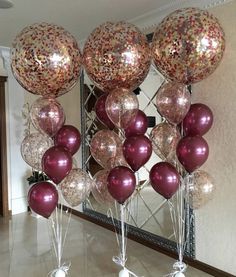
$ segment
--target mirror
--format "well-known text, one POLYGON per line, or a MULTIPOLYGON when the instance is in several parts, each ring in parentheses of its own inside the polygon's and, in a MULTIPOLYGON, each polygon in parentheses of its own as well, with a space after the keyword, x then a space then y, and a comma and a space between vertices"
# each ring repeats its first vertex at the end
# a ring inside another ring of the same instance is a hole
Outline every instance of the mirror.
MULTIPOLYGON (((139 182, 130 202, 127 206, 127 210, 129 217, 128 227, 128 232, 143 241, 150 242, 158 247, 172 251, 176 251, 176 244, 172 221, 168 201, 154 191, 149 181, 149 171, 154 164, 162 160, 153 152, 150 160, 138 172, 138 176, 139 182)), ((85 74, 81 78, 81 97, 82 109, 81 113, 82 119, 82 136, 83 140, 82 147, 82 154, 83 168, 93 176, 97 172, 103 168, 96 162, 90 154, 89 147, 90 141, 92 137, 98 130, 106 128, 96 117, 94 106, 98 97, 103 93, 96 88, 85 74)), ((155 103, 155 97, 159 87, 166 81, 152 65, 150 71, 145 80, 135 92, 138 98, 140 107, 149 118, 149 127, 146 134, 148 137, 153 127, 162 121, 162 117, 158 114, 155 103)), ((114 224, 111 218, 107 216, 108 207, 98 203, 92 194, 91 194, 88 200, 83 206, 83 212, 90 217, 107 224, 114 224)), ((186 207, 185 211, 187 239, 185 253, 186 256, 194 257, 194 223, 192 210, 186 207)), ((119 219, 116 212, 113 205, 113 217, 119 219)), ((173 203, 176 201, 174 197, 173 203)))

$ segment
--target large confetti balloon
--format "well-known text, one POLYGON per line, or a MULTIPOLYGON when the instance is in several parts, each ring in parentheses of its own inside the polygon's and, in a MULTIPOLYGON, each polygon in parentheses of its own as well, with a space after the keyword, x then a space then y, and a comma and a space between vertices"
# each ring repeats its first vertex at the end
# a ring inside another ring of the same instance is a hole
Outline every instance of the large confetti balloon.
POLYGON ((184 8, 175 11, 169 15, 160 23, 155 31, 152 46, 152 51, 155 65, 162 74, 167 78, 180 83, 187 84, 195 83, 204 79, 214 72, 222 58, 225 48, 225 37, 224 32, 218 20, 211 14, 207 11, 196 8, 184 8))
POLYGON ((12 46, 12 61, 11 65, 13 74, 22 87, 34 94, 45 96, 57 97, 69 91, 76 83, 80 74, 81 60, 81 54, 75 39, 71 34, 62 27, 46 23, 37 23, 29 26, 23 29, 16 37, 12 46))
POLYGON ((156 98, 156 102, 157 108, 160 114, 166 118, 169 122, 174 124, 178 124, 183 120, 189 109, 191 104, 191 97, 189 92, 186 86, 182 84, 174 83, 170 82, 172 83, 167 83, 162 86, 161 87, 158 91, 156 98))
POLYGON ((93 185, 93 181, 88 174, 81 169, 77 168, 71 170, 69 174, 63 180, 60 185, 61 191, 63 196, 66 201, 70 206, 75 207, 82 203, 86 198, 90 192, 93 185))
POLYGON ((117 88, 124 88, 132 90, 138 87, 144 80, 149 70, 151 59, 149 46, 145 35, 135 26, 129 23, 123 22, 116 22, 118 23, 107 22, 96 28, 90 35, 85 43, 83 56, 84 60, 84 64, 87 74, 97 87, 106 92, 110 92, 117 88))
POLYGON ((42 171, 42 166, 41 161, 44 154, 47 150, 53 146, 53 140, 48 136, 44 134, 38 133, 31 133, 25 137, 21 144, 21 153, 22 157, 26 163, 30 165, 33 169, 40 171, 42 171))
POLYGON ((129 126, 130 122, 132 122, 135 118, 138 112, 139 104, 137 96, 132 92, 126 89, 122 88, 118 88, 111 92, 108 96, 106 100, 105 106, 106 112, 111 121, 119 128, 125 128, 129 126))
POLYGON ((63 108, 57 100, 53 98, 42 97, 42 98, 37 99, 32 105, 30 111, 30 116, 33 124, 35 128, 39 131, 48 135, 52 137, 56 134, 63 125, 65 121, 65 116, 63 108))

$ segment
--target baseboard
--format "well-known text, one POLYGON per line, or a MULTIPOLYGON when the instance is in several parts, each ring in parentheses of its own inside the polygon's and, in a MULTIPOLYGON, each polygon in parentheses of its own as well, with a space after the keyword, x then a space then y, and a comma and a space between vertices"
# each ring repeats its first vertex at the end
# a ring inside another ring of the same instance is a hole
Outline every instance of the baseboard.
MULTIPOLYGON (((194 260, 190 258, 184 258, 185 262, 190 266, 200 270, 209 274, 216 277, 236 277, 233 275, 216 268, 206 264, 197 260, 194 260)), ((128 234, 128 238, 139 243, 152 249, 162 253, 171 257, 175 259, 177 259, 177 254, 158 246, 152 244, 144 239, 140 238, 138 238, 133 235, 128 234)), ((81 218, 85 220, 89 221, 98 225, 114 232, 115 231, 114 227, 109 224, 104 223, 95 219, 90 217, 82 212, 75 210, 72 209, 72 214, 81 218)))

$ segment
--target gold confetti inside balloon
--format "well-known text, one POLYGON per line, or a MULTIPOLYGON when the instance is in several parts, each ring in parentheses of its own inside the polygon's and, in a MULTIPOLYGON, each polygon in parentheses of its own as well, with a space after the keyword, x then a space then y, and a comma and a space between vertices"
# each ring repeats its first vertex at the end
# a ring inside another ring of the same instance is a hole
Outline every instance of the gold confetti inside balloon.
POLYGON ((192 181, 188 184, 189 186, 189 203, 191 208, 194 209, 198 209, 207 204, 213 198, 215 190, 215 183, 213 178, 206 172, 202 170, 197 170, 199 171, 194 172, 190 180, 192 179, 192 181))
POLYGON ((12 45, 12 59, 11 63, 12 71, 16 79, 24 89, 34 94, 45 96, 57 97, 71 90, 79 78, 81 65, 81 54, 75 39, 70 33, 63 28, 52 24, 44 23, 40 23, 31 25, 23 29, 16 37, 12 45))
POLYGON ((107 22, 96 28, 90 35, 85 43, 83 56, 84 60, 84 64, 87 74, 97 87, 106 92, 110 92, 117 88, 124 88, 132 90, 138 87, 144 80, 149 70, 151 59, 151 52, 145 35, 135 26, 129 23, 123 22, 116 22, 118 23, 107 22))
POLYGON ((70 206, 75 207, 82 203, 88 196, 93 186, 93 181, 88 174, 81 169, 77 168, 71 170, 69 174, 63 180, 60 185, 61 191, 63 196, 66 201, 70 206))
POLYGON ((137 97, 134 93, 129 91, 129 90, 122 88, 118 89, 116 89, 109 94, 106 100, 105 107, 106 112, 110 120, 119 128, 125 128, 129 126, 130 122, 135 119, 136 116, 138 112, 139 106, 138 98, 137 97))
POLYGON ((155 64, 158 70, 167 78, 181 83, 188 84, 199 82, 214 72, 222 58, 225 48, 225 34, 217 18, 216 18, 206 10, 201 10, 197 8, 184 8, 173 12, 164 19, 155 30, 152 47, 152 52, 155 64))

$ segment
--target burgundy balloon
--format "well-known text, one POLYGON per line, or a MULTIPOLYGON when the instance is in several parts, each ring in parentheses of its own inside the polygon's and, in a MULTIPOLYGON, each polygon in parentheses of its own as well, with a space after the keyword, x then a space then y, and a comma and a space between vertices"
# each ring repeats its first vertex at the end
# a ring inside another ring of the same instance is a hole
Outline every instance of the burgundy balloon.
POLYGON ((36 213, 46 218, 49 218, 52 212, 53 212, 57 205, 58 201, 58 193, 56 188, 52 183, 48 182, 39 182, 33 185, 32 185, 28 193, 28 202, 31 209, 36 213))
POLYGON ((108 94, 102 94, 97 100, 95 104, 95 112, 97 117, 101 122, 102 123, 110 129, 112 129, 111 130, 115 128, 115 126, 108 116, 105 107, 105 105, 108 94))
POLYGON ((183 121, 183 126, 184 132, 186 136, 194 136, 198 135, 202 136, 208 132, 211 127, 213 123, 213 114, 211 110, 207 105, 201 103, 197 103, 191 105, 190 109, 185 117, 183 121))
POLYGON ((48 177, 56 184, 59 184, 69 173, 72 168, 72 157, 69 151, 65 148, 61 146, 54 146, 50 148, 44 153, 42 160, 42 166, 43 170, 48 177))
POLYGON ((208 145, 206 141, 203 137, 199 136, 188 136, 183 138, 179 141, 179 142, 177 146, 176 153, 178 158, 180 162, 189 173, 190 173, 197 169, 202 165, 204 164, 208 157, 209 153, 209 149, 208 145))
POLYGON ((108 176, 108 190, 114 199, 118 201, 118 203, 122 204, 131 196, 135 189, 136 183, 136 178, 132 170, 124 166, 119 166, 114 168, 110 171, 110 172, 108 176))
POLYGON ((146 115, 143 111, 139 110, 138 111, 136 117, 131 121, 130 125, 126 128, 124 129, 126 138, 130 137, 131 136, 138 135, 142 135, 146 133, 148 126, 148 120, 146 115))
POLYGON ((167 199, 169 199, 175 194, 179 187, 180 183, 180 176, 178 172, 175 168, 174 166, 167 162, 162 162, 155 164, 151 169, 150 174, 150 178, 151 184, 155 191, 167 199))
POLYGON ((152 144, 151 142, 146 136, 142 135, 135 135, 137 136, 133 136, 126 139, 123 145, 123 153, 125 158, 127 162, 134 171, 136 171, 142 167, 149 159, 152 153, 152 144))
POLYGON ((72 156, 73 155, 77 152, 80 146, 81 142, 81 136, 79 130, 75 127, 71 125, 64 125, 57 133, 55 136, 54 141, 56 146, 62 146, 68 149, 72 156))

